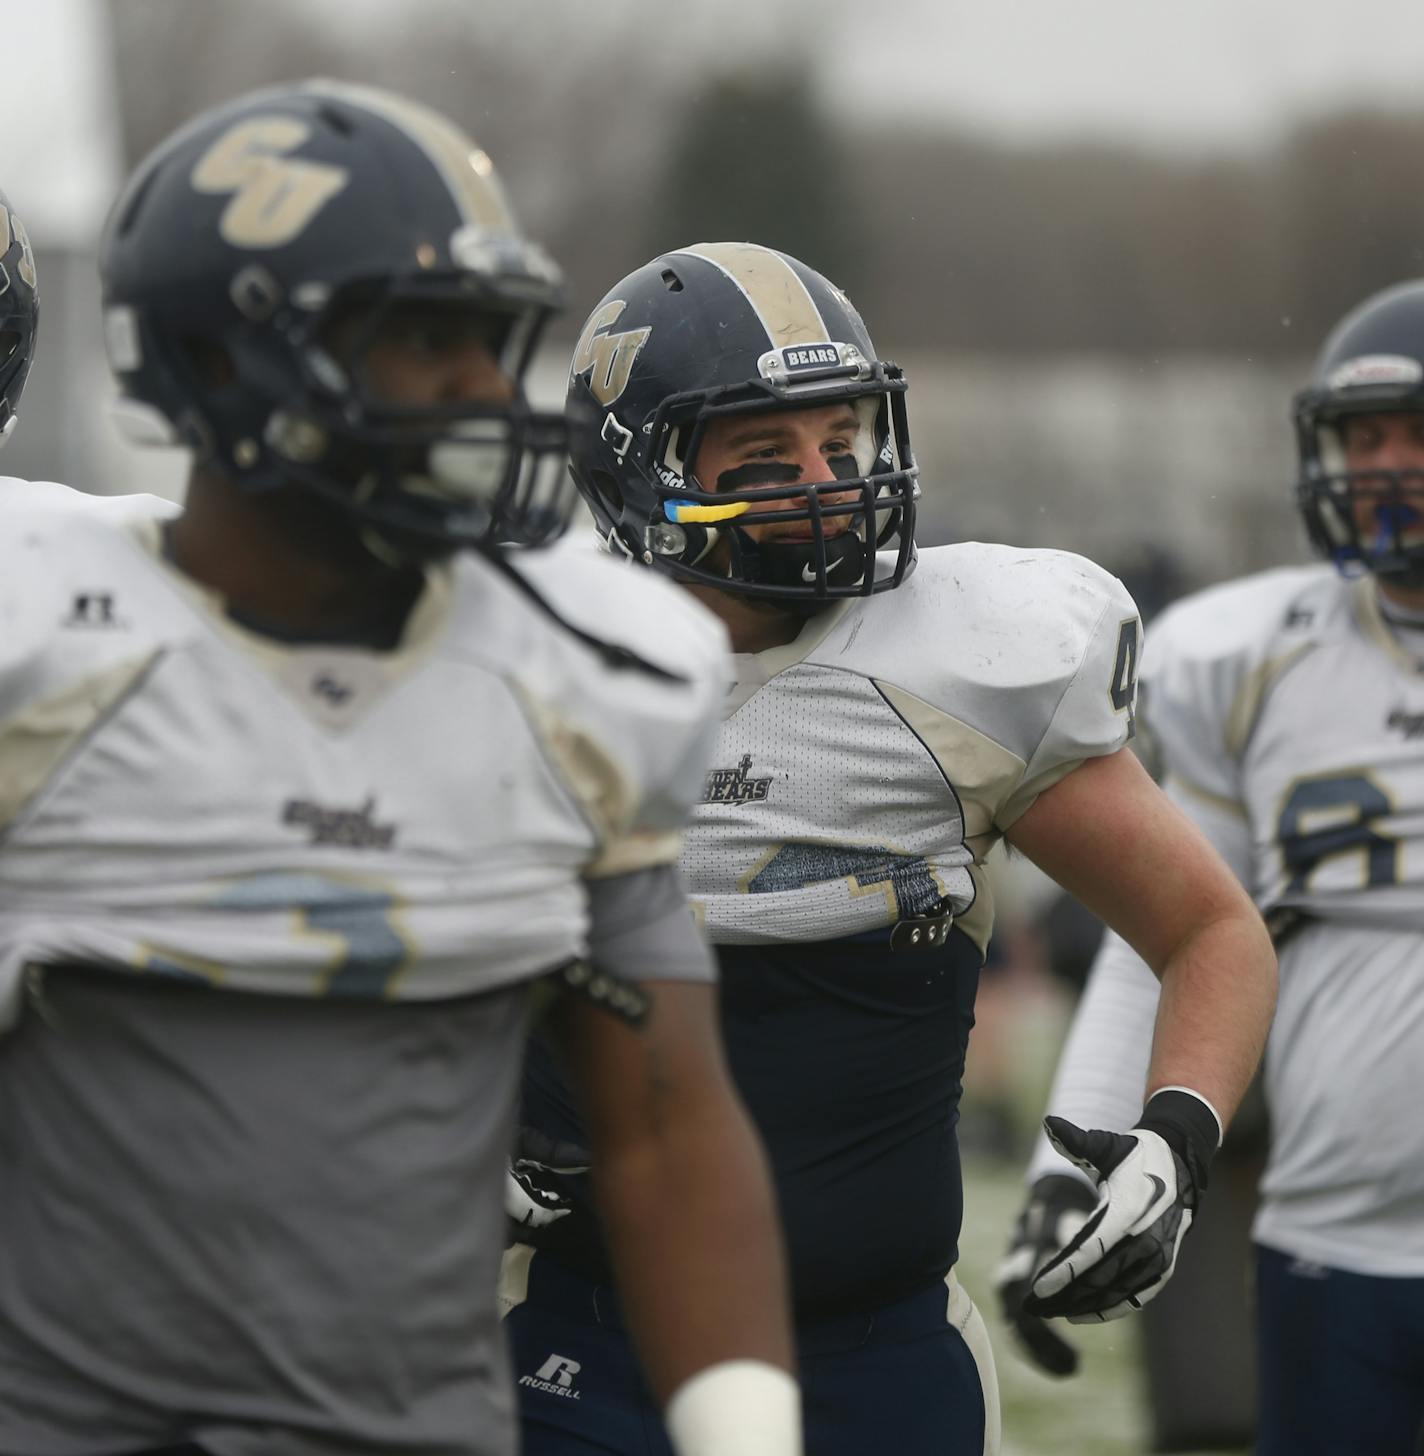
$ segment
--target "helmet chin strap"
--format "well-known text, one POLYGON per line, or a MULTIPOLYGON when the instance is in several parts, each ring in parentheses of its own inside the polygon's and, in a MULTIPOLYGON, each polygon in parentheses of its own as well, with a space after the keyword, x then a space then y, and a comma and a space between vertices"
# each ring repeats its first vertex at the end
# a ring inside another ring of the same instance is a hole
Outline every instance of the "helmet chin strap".
MULTIPOLYGON (((804 589, 817 584, 817 551, 815 541, 755 541, 745 529, 733 525, 729 530, 735 573, 745 581, 804 589)), ((864 542, 856 531, 849 530, 824 539, 827 586, 850 586, 861 582, 866 566, 867 554, 864 542)))
POLYGON ((1419 525, 1424 518, 1418 510, 1402 501, 1386 501, 1374 505, 1375 533, 1369 547, 1373 560, 1370 567, 1379 577, 1396 585, 1412 589, 1424 586, 1424 562, 1412 560, 1402 538, 1406 529, 1419 525), (1381 558, 1391 558, 1393 562, 1383 562, 1381 558))
POLYGON ((1417 509, 1401 501, 1387 502, 1375 504, 1373 511, 1376 527, 1374 549, 1381 552, 1392 546, 1396 536, 1408 528, 1419 524, 1423 518, 1417 509))

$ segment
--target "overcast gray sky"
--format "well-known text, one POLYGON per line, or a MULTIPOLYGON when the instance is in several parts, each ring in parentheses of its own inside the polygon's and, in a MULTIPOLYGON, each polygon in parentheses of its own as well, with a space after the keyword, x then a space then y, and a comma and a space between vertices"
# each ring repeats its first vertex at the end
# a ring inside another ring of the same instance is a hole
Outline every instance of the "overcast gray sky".
MULTIPOLYGON (((1300 117, 1351 104, 1424 108, 1424 0, 953 0, 574 0, 170 0, 172 6, 233 4, 258 25, 265 7, 298 3, 372 55, 439 10, 445 22, 468 26, 530 77, 530 125, 537 125, 539 85, 573 65, 629 74, 612 56, 674 76, 751 61, 791 69, 810 64, 822 95, 834 106, 918 122, 937 121, 1024 139, 1088 134, 1122 144, 1192 150, 1264 145, 1300 117), (797 48, 785 44, 788 27, 803 38, 797 48)), ((5 180, 56 239, 88 231, 116 180, 117 146, 112 89, 104 72, 103 4, 95 0, 0 0, 4 31, 26 60, 0 98, 0 120, 12 144, 5 180)), ((624 103, 637 111, 641 98, 633 88, 624 103)))
POLYGON ((1172 148, 1237 148, 1269 141, 1281 126, 1303 115, 1353 102, 1412 107, 1424 105, 1424 5, 1418 0, 1016 0, 646 0, 335 0, 302 0, 339 24, 398 28, 415 23, 427 3, 482 27, 507 18, 511 43, 536 51, 554 45, 596 60, 606 46, 633 47, 673 69, 734 60, 738 54, 774 59, 766 40, 789 14, 802 20, 824 84, 845 103, 951 120, 1034 139, 1067 131, 1172 148))
POLYGON ((1416 0, 1185 0, 1172 4, 1152 0, 893 0, 882 11, 894 19, 863 34, 864 60, 841 56, 836 69, 843 78, 862 73, 867 61, 895 81, 893 89, 906 106, 1029 137, 1085 129, 1125 143, 1235 147, 1267 140, 1299 116, 1352 103, 1424 107, 1424 6, 1416 0))

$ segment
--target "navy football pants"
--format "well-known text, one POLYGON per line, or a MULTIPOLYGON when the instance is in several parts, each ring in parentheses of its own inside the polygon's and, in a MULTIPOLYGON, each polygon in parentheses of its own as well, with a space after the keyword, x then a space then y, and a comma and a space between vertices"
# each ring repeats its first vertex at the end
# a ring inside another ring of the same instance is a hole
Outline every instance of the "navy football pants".
POLYGON ((1392 1278, 1364 1275, 1308 1263, 1258 1244, 1256 1248, 1260 1410, 1256 1456, 1413 1456, 1424 1451, 1424 1278, 1392 1278))
MULTIPOLYGON (((799 1327, 797 1337, 807 1456, 863 1456, 880 1451, 900 1456, 995 1456, 999 1441, 998 1396, 987 1332, 971 1301, 952 1276, 890 1306, 799 1327)), ((501 1296, 520 1406, 523 1456, 672 1456, 659 1409, 646 1389, 611 1293, 520 1246, 507 1253, 501 1296)))

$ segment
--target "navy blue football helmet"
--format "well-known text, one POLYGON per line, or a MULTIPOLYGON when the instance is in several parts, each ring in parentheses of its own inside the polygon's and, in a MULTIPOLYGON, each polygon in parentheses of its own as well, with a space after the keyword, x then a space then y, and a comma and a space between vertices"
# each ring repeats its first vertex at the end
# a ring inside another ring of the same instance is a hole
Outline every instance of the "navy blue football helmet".
POLYGON ((15 427, 18 405, 32 362, 37 339, 38 309, 38 285, 34 255, 24 225, 12 210, 4 194, 0 192, 0 445, 4 444, 15 427))
POLYGON ((523 395, 525 376, 542 327, 562 303, 562 277, 545 253, 520 233, 486 154, 445 117, 389 92, 318 79, 253 93, 198 117, 157 148, 137 169, 112 210, 100 249, 107 350, 121 389, 119 420, 142 442, 187 444, 206 465, 253 493, 296 485, 355 513, 367 539, 422 543, 421 549, 510 541, 540 546, 561 532, 573 497, 562 468, 568 437, 561 414, 534 412, 523 395), (393 323, 432 334, 471 328, 497 359, 507 399, 410 405, 378 386, 377 342, 393 323))
POLYGON ((1403 283, 1371 296, 1341 321, 1325 342, 1315 366, 1311 385, 1295 396, 1293 410, 1300 467, 1295 496, 1314 549, 1350 576, 1367 571, 1408 585, 1424 585, 1424 471, 1347 469, 1343 431, 1351 416, 1389 412, 1424 412, 1424 279, 1403 283), (1366 501, 1372 529, 1361 531, 1357 506, 1366 501))
POLYGON ((879 360, 859 314, 843 292, 814 270, 788 255, 748 243, 698 244, 659 256, 611 288, 586 321, 572 364, 568 400, 570 417, 581 422, 571 448, 571 472, 607 546, 673 576, 749 596, 803 603, 867 595, 900 585, 916 564, 913 533, 918 484, 905 413, 906 382, 899 366, 879 360), (860 422, 845 464, 831 482, 756 484, 724 489, 698 477, 698 454, 709 422, 727 416, 787 410, 848 402, 860 422), (799 522, 795 540, 759 541, 743 528, 752 507, 775 502, 755 515, 757 523, 799 522))

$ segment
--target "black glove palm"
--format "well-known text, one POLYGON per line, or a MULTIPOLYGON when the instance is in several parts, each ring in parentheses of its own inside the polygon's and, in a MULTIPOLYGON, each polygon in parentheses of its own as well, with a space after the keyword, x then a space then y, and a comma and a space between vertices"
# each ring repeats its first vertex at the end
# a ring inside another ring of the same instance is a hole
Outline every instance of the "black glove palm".
POLYGON ((996 1284, 1004 1318, 1024 1355, 1048 1374, 1063 1378, 1075 1373, 1079 1364, 1078 1352, 1057 1334, 1045 1319, 1023 1309, 1036 1272, 1070 1240, 1094 1209, 1098 1195, 1076 1177, 1052 1174, 1039 1178, 1031 1188, 1028 1200, 1020 1212, 1009 1247, 997 1271, 996 1284))

